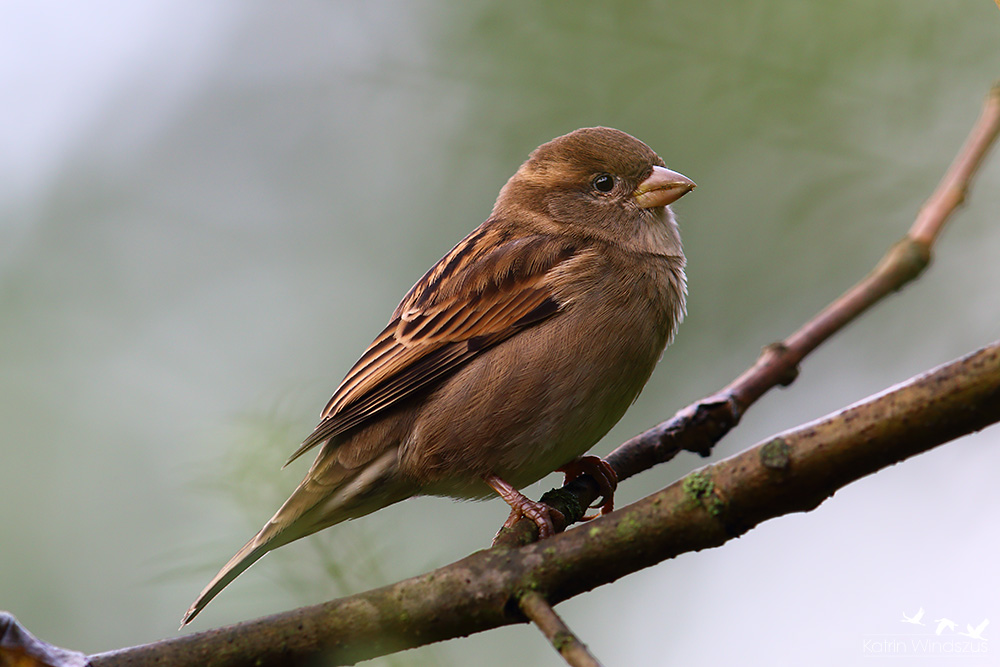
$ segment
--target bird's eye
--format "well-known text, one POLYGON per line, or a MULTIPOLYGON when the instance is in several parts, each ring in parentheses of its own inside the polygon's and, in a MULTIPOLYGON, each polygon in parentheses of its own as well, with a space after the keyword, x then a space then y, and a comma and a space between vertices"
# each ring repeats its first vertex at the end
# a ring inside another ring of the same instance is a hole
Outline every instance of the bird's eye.
POLYGON ((605 193, 611 192, 615 184, 614 178, 608 174, 599 174, 593 179, 592 184, 594 188, 600 192, 605 193))

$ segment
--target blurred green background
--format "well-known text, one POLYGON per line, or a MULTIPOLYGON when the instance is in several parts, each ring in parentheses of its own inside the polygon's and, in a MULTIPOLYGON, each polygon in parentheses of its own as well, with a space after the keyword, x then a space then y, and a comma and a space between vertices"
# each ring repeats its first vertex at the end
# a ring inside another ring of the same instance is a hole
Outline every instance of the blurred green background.
MULTIPOLYGON (((787 334, 866 272, 907 227, 960 146, 1000 68, 1000 13, 992 1, 630 3, 440 2, 48 2, 0 7, 0 603, 42 639, 90 653, 174 636, 180 616, 208 579, 278 506, 309 464, 278 468, 315 422, 330 393, 420 274, 489 213, 497 191, 535 145, 583 125, 610 124, 640 137, 700 187, 676 205, 689 260, 690 314, 639 401, 594 452, 600 454, 730 380, 753 361, 760 347, 787 334)), ((994 428, 878 474, 842 491, 815 512, 772 521, 722 549, 686 555, 559 606, 570 624, 607 664, 853 664, 865 660, 864 640, 912 630, 933 638, 932 628, 901 624, 902 612, 974 625, 993 619, 983 636, 997 636, 1000 431, 994 428)), ((808 358, 795 385, 767 396, 717 449, 717 459, 988 343, 1000 334, 1000 155, 994 155, 941 242, 931 271, 808 358)), ((504 505, 418 498, 276 551, 233 584, 193 624, 199 630, 374 587, 445 564, 487 544, 507 513, 504 505)), ((521 625, 402 654, 371 665, 562 664, 536 631, 521 625)), ((686 455, 622 485, 619 506, 666 485, 704 461, 686 455)), ((536 496, 559 481, 554 475, 528 491, 536 496)))

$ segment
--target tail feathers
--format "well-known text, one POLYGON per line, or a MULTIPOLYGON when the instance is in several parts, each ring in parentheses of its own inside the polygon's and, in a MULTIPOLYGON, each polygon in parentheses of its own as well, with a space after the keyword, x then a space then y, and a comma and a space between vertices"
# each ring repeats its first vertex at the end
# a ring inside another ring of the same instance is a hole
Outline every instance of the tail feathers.
POLYGON ((303 481, 266 525, 234 555, 202 591, 183 617, 181 628, 191 622, 212 599, 237 577, 268 552, 303 537, 346 520, 359 517, 403 499, 413 493, 390 481, 396 468, 397 452, 393 448, 360 468, 348 470, 335 463, 321 467, 319 459, 303 481))
MULTIPOLYGON (((184 616, 181 627, 187 624, 223 589, 237 577, 268 552, 321 529, 341 522, 351 517, 337 497, 340 489, 319 483, 315 477, 307 476, 289 498, 261 530, 234 555, 203 590, 184 616)), ((343 468, 333 472, 343 473, 343 468)))
POLYGON ((268 552, 277 546, 268 541, 263 534, 274 525, 270 523, 237 552, 202 591, 183 617, 181 624, 181 628, 191 622, 212 599, 237 577, 268 552))

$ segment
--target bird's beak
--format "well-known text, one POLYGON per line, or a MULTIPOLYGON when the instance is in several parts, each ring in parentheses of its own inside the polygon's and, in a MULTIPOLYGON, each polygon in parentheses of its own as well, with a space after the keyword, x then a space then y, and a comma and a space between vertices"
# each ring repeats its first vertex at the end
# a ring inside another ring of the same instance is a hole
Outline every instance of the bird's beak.
POLYGON ((651 174, 645 180, 640 183, 633 193, 636 202, 642 208, 662 207, 675 201, 697 186, 693 181, 681 174, 659 166, 654 166, 651 174))

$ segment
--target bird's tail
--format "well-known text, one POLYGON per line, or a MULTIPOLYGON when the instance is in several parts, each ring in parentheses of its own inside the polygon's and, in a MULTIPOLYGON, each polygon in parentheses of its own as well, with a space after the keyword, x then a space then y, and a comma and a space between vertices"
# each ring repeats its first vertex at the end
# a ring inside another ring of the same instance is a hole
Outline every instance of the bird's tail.
POLYGON ((270 521, 266 526, 235 554, 203 590, 195 601, 186 612, 181 623, 182 628, 193 620, 208 603, 224 588, 245 570, 276 546, 268 538, 267 531, 273 526, 270 521))
POLYGON ((237 577, 268 552, 314 532, 352 518, 356 518, 398 501, 410 494, 400 492, 388 494, 396 485, 386 484, 396 468, 396 450, 392 449, 360 468, 349 471, 338 464, 325 466, 318 460, 295 491, 263 528, 230 559, 202 591, 183 617, 181 627, 190 623, 215 596, 237 577))

